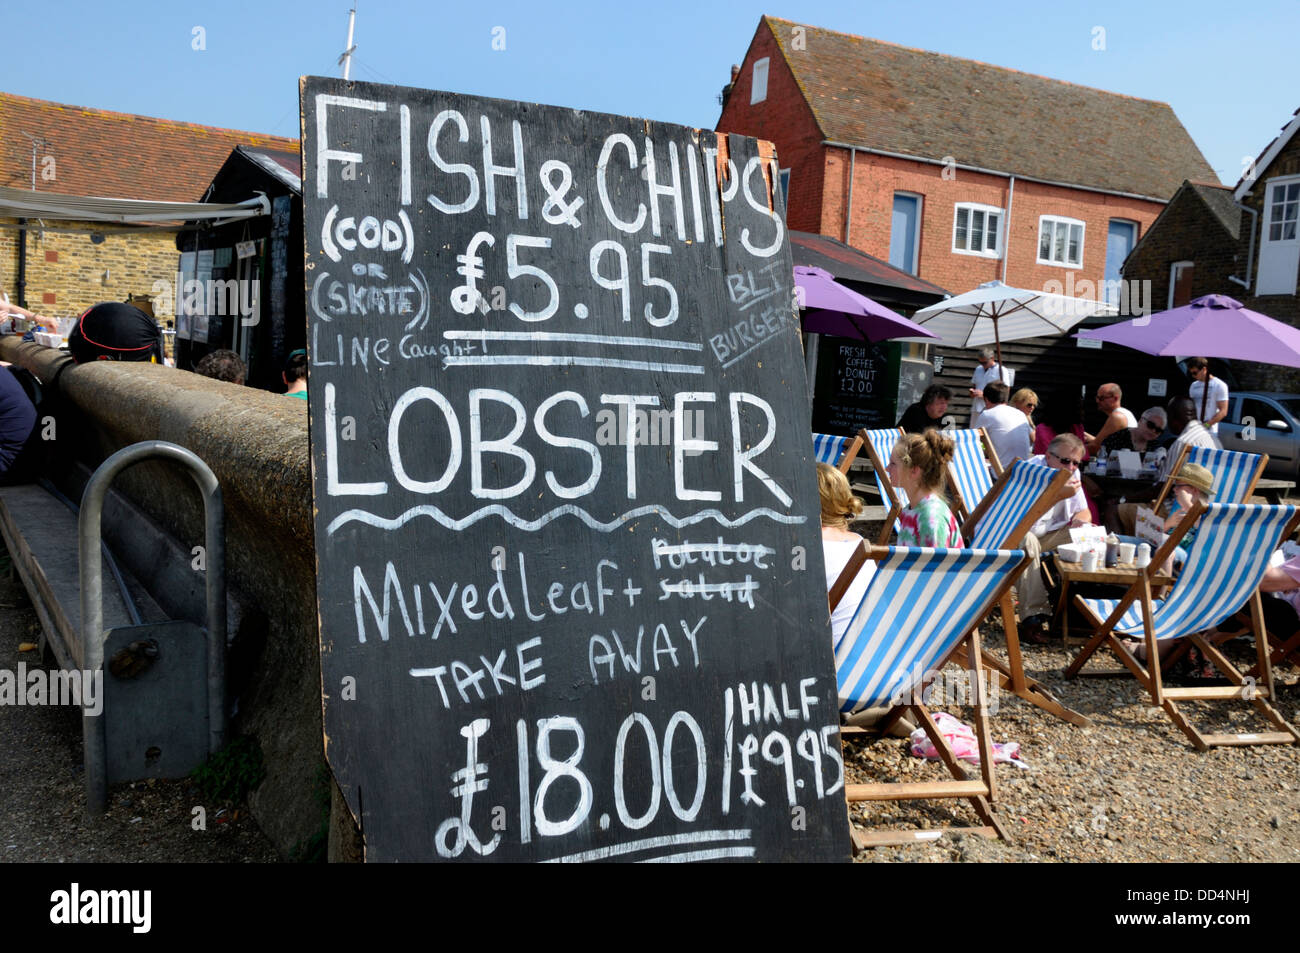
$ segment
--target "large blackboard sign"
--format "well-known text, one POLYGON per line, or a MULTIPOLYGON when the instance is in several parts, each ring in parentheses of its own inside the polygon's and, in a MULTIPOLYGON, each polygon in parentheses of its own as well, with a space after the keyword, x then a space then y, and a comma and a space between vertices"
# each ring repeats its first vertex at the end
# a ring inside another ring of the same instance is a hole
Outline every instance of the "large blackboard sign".
POLYGON ((805 389, 775 160, 754 141, 625 118, 437 92, 306 78, 302 90, 310 402, 326 751, 373 860, 819 859, 848 856, 847 822, 805 389))

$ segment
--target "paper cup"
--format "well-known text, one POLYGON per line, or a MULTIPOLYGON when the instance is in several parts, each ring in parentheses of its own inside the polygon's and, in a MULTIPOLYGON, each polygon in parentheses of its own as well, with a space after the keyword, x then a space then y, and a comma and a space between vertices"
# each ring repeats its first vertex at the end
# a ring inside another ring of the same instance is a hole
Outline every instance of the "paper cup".
POLYGON ((1119 562, 1126 565, 1134 564, 1135 554, 1136 547, 1134 543, 1119 543, 1119 562))
POLYGON ((1096 571, 1098 562, 1098 557, 1096 552, 1092 550, 1088 550, 1083 553, 1080 560, 1081 569, 1085 572, 1092 572, 1096 571))

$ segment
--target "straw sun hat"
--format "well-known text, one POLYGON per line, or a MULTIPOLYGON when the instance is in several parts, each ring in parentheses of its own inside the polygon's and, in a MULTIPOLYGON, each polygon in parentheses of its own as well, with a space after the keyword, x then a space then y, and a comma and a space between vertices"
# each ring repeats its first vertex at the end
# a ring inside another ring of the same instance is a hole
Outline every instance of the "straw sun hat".
POLYGON ((1183 465, 1176 475, 1176 482, 1188 485, 1204 493, 1208 496, 1213 497, 1213 477, 1211 473, 1206 467, 1192 463, 1183 465))

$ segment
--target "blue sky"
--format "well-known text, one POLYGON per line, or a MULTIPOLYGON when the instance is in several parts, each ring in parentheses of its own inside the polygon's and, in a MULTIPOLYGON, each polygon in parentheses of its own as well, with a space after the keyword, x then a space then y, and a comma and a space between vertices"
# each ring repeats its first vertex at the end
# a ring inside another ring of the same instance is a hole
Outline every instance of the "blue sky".
MULTIPOLYGON (((773 2, 760 3, 663 0, 654 3, 536 2, 421 3, 410 0, 359 0, 353 78, 532 101, 710 127, 718 117, 717 93, 743 56, 762 13, 1170 103, 1223 182, 1236 183, 1245 157, 1257 155, 1300 105, 1295 56, 1300 14, 1298 0, 1264 0, 1239 7, 1198 0, 1136 0, 1072 3, 964 0, 773 2)), ((338 75, 337 59, 345 44, 349 0, 263 0, 259 2, 14 2, 4 11, 5 41, 0 90, 61 102, 291 136, 298 135, 296 78, 304 73, 338 75)))

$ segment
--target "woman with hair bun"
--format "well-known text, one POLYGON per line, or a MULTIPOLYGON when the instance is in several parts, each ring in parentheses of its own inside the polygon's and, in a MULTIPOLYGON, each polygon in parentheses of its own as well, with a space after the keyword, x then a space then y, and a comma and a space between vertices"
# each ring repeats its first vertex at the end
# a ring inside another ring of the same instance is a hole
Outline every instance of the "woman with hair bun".
POLYGON ((898 545, 929 547, 964 547, 959 524, 950 507, 938 492, 945 479, 947 463, 952 459, 955 448, 952 440, 938 431, 931 430, 919 435, 906 435, 894 445, 886 471, 894 485, 904 490, 909 500, 909 505, 901 511, 898 545))

